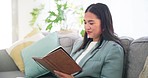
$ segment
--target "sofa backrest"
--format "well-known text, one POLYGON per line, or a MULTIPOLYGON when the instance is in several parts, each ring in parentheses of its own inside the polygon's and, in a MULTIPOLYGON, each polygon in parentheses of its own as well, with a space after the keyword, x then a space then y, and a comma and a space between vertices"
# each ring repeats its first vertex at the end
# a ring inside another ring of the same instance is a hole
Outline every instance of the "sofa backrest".
POLYGON ((121 38, 120 36, 121 42, 122 43, 124 48, 126 52, 126 54, 129 50, 129 46, 130 48, 131 43, 134 39, 130 37, 126 36, 122 36, 121 38))
POLYGON ((58 32, 58 33, 60 44, 70 55, 71 50, 72 50, 74 42, 81 37, 80 36, 78 33, 74 32, 58 32))
POLYGON ((146 58, 148 55, 148 37, 141 37, 141 38, 134 40, 131 44, 129 48, 128 57, 128 62, 127 63, 128 67, 127 74, 127 78, 139 78, 139 75, 142 70, 145 63, 146 58))
MULTIPOLYGON (((58 31, 57 34, 58 32, 59 41, 60 45, 70 54, 71 51, 73 47, 73 45, 75 41, 76 40, 82 37, 79 35, 79 33, 72 31, 58 31)), ((43 36, 44 34, 45 36, 51 32, 43 32, 43 36)))
POLYGON ((126 36, 122 36, 121 38, 120 36, 120 39, 125 51, 124 60, 124 64, 123 73, 123 77, 121 78, 127 78, 127 64, 128 56, 129 48, 131 44, 131 43, 134 39, 130 37, 126 36))
POLYGON ((20 70, 18 68, 12 59, 6 51, 5 49, 1 49, 0 52, 0 72, 14 71, 20 70))

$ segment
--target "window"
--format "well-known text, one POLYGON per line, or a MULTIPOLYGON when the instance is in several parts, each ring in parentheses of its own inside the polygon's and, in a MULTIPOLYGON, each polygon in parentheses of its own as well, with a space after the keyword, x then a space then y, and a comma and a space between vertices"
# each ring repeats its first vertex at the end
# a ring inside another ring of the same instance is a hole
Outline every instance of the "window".
POLYGON ((11 8, 11 0, 5 0, 1 2, 0 3, 0 7, 1 11, 0 12, 0 49, 3 49, 9 46, 12 42, 12 24, 11 20, 12 22, 11 18, 12 20, 11 15, 12 15, 11 8))

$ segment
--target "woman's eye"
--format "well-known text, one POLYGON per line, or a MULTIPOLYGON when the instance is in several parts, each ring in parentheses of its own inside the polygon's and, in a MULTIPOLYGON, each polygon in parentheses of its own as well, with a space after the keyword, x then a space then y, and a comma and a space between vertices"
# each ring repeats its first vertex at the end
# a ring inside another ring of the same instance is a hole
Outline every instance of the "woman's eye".
POLYGON ((93 25, 95 23, 90 23, 88 24, 93 25))

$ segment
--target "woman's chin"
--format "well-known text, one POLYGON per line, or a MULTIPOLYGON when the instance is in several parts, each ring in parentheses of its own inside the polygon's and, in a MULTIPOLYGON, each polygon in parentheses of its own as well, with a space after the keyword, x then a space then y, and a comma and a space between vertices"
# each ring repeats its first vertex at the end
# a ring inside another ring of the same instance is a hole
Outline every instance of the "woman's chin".
POLYGON ((88 36, 88 38, 94 38, 92 36, 88 36))

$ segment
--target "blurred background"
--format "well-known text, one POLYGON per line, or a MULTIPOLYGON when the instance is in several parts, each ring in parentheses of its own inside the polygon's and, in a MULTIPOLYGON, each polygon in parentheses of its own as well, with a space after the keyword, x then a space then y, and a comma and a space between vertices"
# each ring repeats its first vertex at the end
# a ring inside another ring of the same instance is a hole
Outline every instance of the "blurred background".
POLYGON ((86 8, 90 4, 99 2, 104 3, 108 5, 112 15, 114 27, 116 33, 119 37, 122 36, 127 36, 131 37, 135 39, 145 36, 148 36, 148 0, 4 0, 4 1, 0 3, 0 49, 3 49, 8 47, 13 43, 18 40, 23 39, 26 34, 27 34, 35 27, 39 29, 43 32, 52 32, 62 30, 70 30, 77 31, 79 34, 83 29, 83 15, 86 8))

